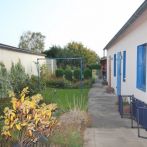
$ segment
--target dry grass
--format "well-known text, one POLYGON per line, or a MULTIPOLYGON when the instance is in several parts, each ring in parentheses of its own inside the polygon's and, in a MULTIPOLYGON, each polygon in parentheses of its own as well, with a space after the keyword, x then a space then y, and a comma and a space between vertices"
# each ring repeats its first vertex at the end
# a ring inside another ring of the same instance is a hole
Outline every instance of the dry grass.
POLYGON ((54 144, 61 146, 70 147, 82 147, 83 145, 83 132, 85 128, 86 128, 89 123, 89 116, 87 112, 74 108, 76 109, 72 109, 68 112, 67 112, 60 116, 59 122, 60 122, 59 126, 56 129, 54 133, 50 138, 50 141, 54 144))

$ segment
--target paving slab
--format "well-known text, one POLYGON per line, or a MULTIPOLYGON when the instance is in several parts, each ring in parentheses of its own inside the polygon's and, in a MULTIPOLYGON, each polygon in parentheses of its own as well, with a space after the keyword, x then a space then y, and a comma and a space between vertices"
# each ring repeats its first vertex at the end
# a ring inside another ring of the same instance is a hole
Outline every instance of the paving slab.
MULTIPOLYGON (((122 119, 119 114, 118 112, 117 105, 117 98, 114 94, 110 94, 106 93, 105 87, 101 85, 101 81, 98 80, 89 91, 88 110, 88 111, 91 116, 92 121, 91 123, 91 127, 87 128, 84 135, 84 141, 85 139, 84 147, 147 147, 147 139, 139 138, 138 139, 137 133, 137 129, 132 129, 131 126, 131 121, 128 119, 122 119)), ((143 135, 147 136, 147 132, 143 130, 142 131, 143 135)))

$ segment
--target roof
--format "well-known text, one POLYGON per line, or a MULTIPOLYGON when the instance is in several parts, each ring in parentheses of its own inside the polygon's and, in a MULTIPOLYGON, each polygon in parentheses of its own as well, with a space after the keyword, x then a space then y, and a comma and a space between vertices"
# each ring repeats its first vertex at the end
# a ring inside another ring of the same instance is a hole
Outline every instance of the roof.
POLYGON ((109 42, 104 48, 103 50, 107 49, 112 46, 117 39, 128 29, 128 27, 132 25, 136 20, 147 8, 147 0, 145 0, 142 4, 135 12, 130 18, 123 26, 118 32, 109 42))
POLYGON ((1 44, 0 42, 0 49, 3 49, 17 52, 25 53, 34 55, 45 56, 44 54, 39 53, 35 53, 32 51, 25 49, 14 47, 9 45, 1 44))

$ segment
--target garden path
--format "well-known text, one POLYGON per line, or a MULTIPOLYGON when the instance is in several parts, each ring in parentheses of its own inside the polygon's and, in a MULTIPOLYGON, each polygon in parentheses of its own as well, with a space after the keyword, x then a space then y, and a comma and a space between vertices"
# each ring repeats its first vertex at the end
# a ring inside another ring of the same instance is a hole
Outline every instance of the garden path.
POLYGON ((97 81, 90 90, 89 92, 88 111, 91 116, 92 121, 91 123, 91 127, 87 128, 84 135, 85 143, 84 142, 84 147, 146 147, 147 145, 147 139, 138 138, 137 135, 137 129, 132 129, 131 126, 131 121, 128 119, 121 119, 120 115, 118 114, 116 102, 117 102, 117 98, 115 95, 106 93, 105 91, 105 87, 103 86, 102 85, 100 80, 97 80, 97 81))

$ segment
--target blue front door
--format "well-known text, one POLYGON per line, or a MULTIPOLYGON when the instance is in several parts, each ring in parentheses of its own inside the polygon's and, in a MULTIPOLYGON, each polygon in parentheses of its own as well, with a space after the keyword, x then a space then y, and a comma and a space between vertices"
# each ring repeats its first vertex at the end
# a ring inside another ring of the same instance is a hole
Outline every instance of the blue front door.
POLYGON ((121 52, 118 52, 117 55, 117 87, 116 85, 117 91, 117 95, 121 95, 121 52))

